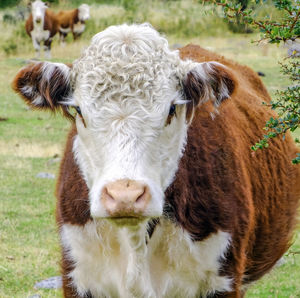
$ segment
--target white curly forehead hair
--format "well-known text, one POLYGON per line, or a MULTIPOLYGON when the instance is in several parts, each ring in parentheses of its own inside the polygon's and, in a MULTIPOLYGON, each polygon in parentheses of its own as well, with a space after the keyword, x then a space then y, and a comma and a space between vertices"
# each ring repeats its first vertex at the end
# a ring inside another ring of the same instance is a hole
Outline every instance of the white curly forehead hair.
MULTIPOLYGON (((87 100, 86 105, 93 103, 93 107, 98 101, 102 102, 108 100, 123 101, 130 97, 132 100, 137 99, 139 100, 144 99, 148 101, 143 104, 153 104, 154 101, 165 100, 162 96, 164 92, 171 91, 175 91, 180 88, 179 83, 178 75, 180 75, 179 66, 183 64, 179 57, 178 51, 169 51, 167 40, 159 35, 160 34, 148 24, 136 25, 112 26, 94 36, 90 45, 84 52, 80 59, 76 60, 73 66, 73 70, 76 76, 76 85, 80 84, 81 97, 87 100), (170 79, 173 80, 170 87, 170 79)), ((171 94, 173 100, 178 96, 171 94)))

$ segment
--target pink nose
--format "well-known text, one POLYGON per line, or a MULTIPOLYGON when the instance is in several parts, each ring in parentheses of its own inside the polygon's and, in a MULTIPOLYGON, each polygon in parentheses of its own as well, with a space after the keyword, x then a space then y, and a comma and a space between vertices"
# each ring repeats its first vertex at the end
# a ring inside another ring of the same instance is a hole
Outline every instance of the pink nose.
POLYGON ((150 192, 148 186, 140 182, 134 180, 122 179, 105 185, 102 191, 101 196, 101 200, 104 207, 109 215, 113 217, 138 217, 142 216, 151 198, 150 192))

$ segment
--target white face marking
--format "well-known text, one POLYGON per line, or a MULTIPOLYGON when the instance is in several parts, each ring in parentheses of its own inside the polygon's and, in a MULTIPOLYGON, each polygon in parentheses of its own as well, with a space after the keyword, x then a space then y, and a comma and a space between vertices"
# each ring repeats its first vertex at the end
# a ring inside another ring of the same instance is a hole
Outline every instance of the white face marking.
POLYGON ((220 261, 224 257, 230 243, 230 234, 220 231, 201 242, 193 242, 187 233, 167 220, 163 220, 156 228, 153 235, 146 246, 145 242, 146 226, 142 223, 138 230, 127 228, 120 229, 105 221, 91 222, 82 227, 69 225, 62 226, 61 237, 64 248, 69 251, 68 257, 76 263, 75 269, 70 273, 74 285, 82 296, 89 289, 94 298, 103 295, 109 297, 196 297, 213 293, 217 291, 230 291, 231 285, 231 277, 219 276, 218 272, 221 266, 220 261))
POLYGON ((184 63, 180 60, 178 52, 171 52, 165 39, 159 36, 157 32, 148 26, 130 26, 111 27, 93 37, 92 43, 86 50, 80 59, 73 64, 73 74, 76 78, 74 96, 74 101, 81 109, 86 124, 85 128, 78 116, 76 122, 78 133, 73 149, 76 158, 90 191, 90 201, 91 213, 93 217, 103 217, 107 215, 99 199, 103 186, 107 183, 120 179, 128 179, 140 181, 149 186, 152 195, 152 199, 144 213, 145 216, 158 216, 162 214, 164 191, 172 181, 185 145, 187 126, 185 122, 185 110, 181 89, 179 76, 183 76, 183 68, 180 64, 193 64, 189 62, 184 63), (171 104, 177 104, 176 114, 169 125, 165 125, 171 104))
POLYGON ((79 14, 78 16, 80 21, 85 21, 89 19, 90 17, 90 10, 88 5, 86 4, 81 4, 78 9, 79 10, 79 14))
POLYGON ((191 70, 194 77, 199 77, 203 83, 203 95, 202 102, 210 100, 217 106, 222 96, 228 95, 228 88, 223 82, 219 83, 220 94, 215 94, 210 84, 216 69, 212 65, 221 65, 214 62, 202 63, 181 60, 178 51, 170 51, 166 40, 148 25, 130 25, 112 26, 94 36, 90 46, 85 50, 80 59, 74 61, 70 76, 74 90, 72 104, 80 107, 85 125, 78 115, 76 119, 76 123, 78 134, 75 139, 73 150, 77 162, 89 189, 90 209, 93 218, 109 217, 101 201, 101 193, 106 184, 122 179, 126 179, 138 181, 148 186, 152 197, 142 215, 148 217, 156 217, 162 214, 164 202, 164 193, 168 186, 172 183, 185 147, 187 131, 185 99, 182 93, 182 81, 191 70), (172 104, 176 104, 176 116, 172 117, 171 121, 167 121, 172 104))
POLYGON ((41 23, 43 26, 44 22, 44 18, 45 12, 47 8, 46 4, 43 2, 39 0, 37 0, 31 4, 31 10, 33 18, 34 23, 36 26, 36 24, 40 25, 41 23))

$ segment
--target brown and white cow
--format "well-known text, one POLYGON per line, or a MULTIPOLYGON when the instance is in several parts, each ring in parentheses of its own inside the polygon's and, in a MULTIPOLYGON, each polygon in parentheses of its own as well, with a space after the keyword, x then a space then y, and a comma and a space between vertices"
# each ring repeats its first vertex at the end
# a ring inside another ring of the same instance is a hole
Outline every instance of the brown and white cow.
POLYGON ((68 33, 72 32, 74 40, 75 40, 84 32, 85 28, 85 23, 90 17, 89 6, 86 4, 82 4, 76 9, 64 11, 59 11, 57 15, 56 14, 59 24, 59 30, 61 45, 65 45, 65 39, 68 33))
POLYGON ((51 58, 51 47, 52 39, 58 30, 58 25, 57 20, 54 13, 48 9, 47 3, 45 3, 39 0, 36 0, 30 4, 31 6, 31 13, 29 17, 26 22, 25 27, 27 33, 32 39, 33 45, 36 52, 36 57, 39 58, 40 54, 40 45, 43 41, 44 45, 44 53, 46 58, 51 58))
POLYGON ((273 140, 269 149, 252 154, 249 147, 262 136, 262 128, 271 113, 260 103, 271 100, 258 75, 250 69, 194 45, 189 45, 178 51, 170 51, 166 40, 148 24, 113 26, 95 35, 90 45, 71 68, 63 64, 46 62, 29 65, 19 71, 12 86, 33 109, 60 110, 71 119, 70 107, 75 107, 77 114, 67 142, 57 187, 57 220, 61 237, 63 286, 65 297, 242 297, 250 283, 257 280, 273 267, 290 245, 300 193, 299 169, 290 162, 297 150, 290 136, 273 140))

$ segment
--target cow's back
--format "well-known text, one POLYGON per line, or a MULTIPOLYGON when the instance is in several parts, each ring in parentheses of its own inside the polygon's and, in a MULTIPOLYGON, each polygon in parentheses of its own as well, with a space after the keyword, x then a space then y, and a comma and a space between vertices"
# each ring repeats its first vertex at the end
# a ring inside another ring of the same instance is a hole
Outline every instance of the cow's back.
POLYGON ((294 227, 300 191, 300 182, 299 168, 291 163, 291 159, 296 155, 297 149, 292 139, 288 133, 284 141, 281 137, 272 140, 268 149, 251 152, 250 147, 258 141, 264 135, 263 128, 265 123, 273 114, 270 109, 262 105, 263 101, 268 102, 270 98, 258 75, 248 67, 243 66, 196 46, 189 45, 179 50, 183 59, 191 59, 199 62, 210 61, 217 61, 227 66, 237 79, 237 87, 231 98, 222 103, 213 120, 210 113, 215 111, 209 103, 203 104, 196 110, 192 124, 188 132, 187 146, 174 182, 167 192, 167 201, 180 224, 193 235, 195 240, 202 240, 212 233, 221 230, 230 232, 233 238, 231 251, 224 268, 242 279, 242 275, 246 275, 245 282, 256 280, 272 267, 287 249, 290 244, 292 231, 294 227))
POLYGON ((56 16, 58 20, 59 24, 59 26, 63 28, 67 28, 71 26, 73 26, 73 24, 78 22, 79 21, 78 16, 78 9, 72 9, 74 10, 59 11, 56 16))

